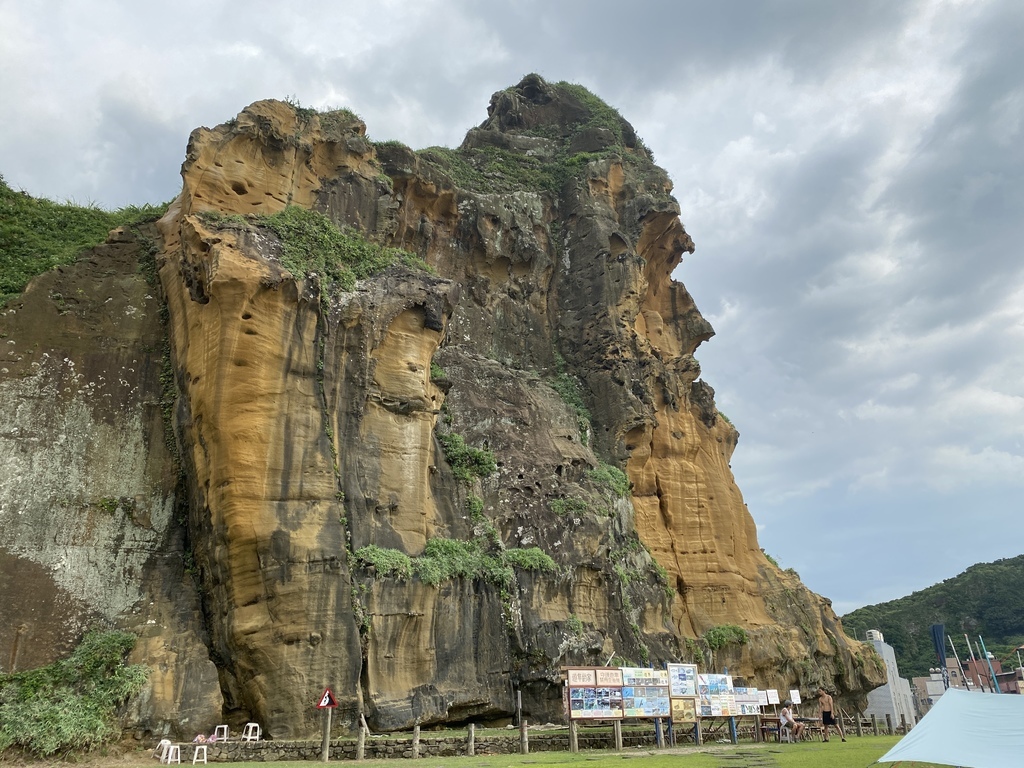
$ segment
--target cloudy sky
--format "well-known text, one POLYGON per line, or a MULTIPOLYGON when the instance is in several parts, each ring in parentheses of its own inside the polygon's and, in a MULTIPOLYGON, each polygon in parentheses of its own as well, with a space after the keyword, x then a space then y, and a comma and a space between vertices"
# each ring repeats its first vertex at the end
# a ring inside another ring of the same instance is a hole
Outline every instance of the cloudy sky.
POLYGON ((1021 495, 1024 477, 1024 4, 1017 0, 884 1, 568 0, 405 0, 280 2, 208 0, 153 4, 113 0, 0 0, 0 175, 34 195, 109 206, 171 200, 181 184, 177 173, 191 128, 221 123, 257 99, 290 97, 309 107, 347 106, 362 116, 373 139, 399 139, 414 147, 458 144, 468 128, 483 121, 490 95, 532 72, 585 85, 624 113, 671 176, 697 251, 676 271, 719 334, 697 352, 720 406, 742 433, 733 468, 767 551, 840 611, 902 596, 955 575, 969 565, 1024 553, 1021 495))

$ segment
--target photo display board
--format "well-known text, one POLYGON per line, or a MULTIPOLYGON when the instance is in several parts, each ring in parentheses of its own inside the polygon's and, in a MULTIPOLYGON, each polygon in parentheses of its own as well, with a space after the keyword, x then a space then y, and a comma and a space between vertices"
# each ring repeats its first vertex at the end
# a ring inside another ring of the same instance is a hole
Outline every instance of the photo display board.
POLYGON ((772 705, 776 705, 780 704, 780 699, 779 694, 777 689, 767 689, 768 703, 772 705))
POLYGON ((739 716, 760 715, 760 691, 756 688, 747 688, 737 687, 734 689, 735 701, 739 716))
POLYGON ((681 723, 690 724, 694 723, 698 721, 697 708, 697 699, 694 697, 671 697, 671 718, 673 722, 677 724, 681 723))
POLYGON ((670 714, 669 675, 668 671, 645 668, 633 668, 623 667, 621 670, 623 679, 622 696, 623 713, 625 717, 646 718, 668 717, 670 714))
POLYGON ((675 664, 669 663, 667 667, 670 686, 670 696, 674 698, 679 697, 697 697, 697 664, 675 664))
POLYGON ((669 663, 667 669, 669 678, 671 719, 674 723, 691 724, 698 721, 697 694, 697 666, 693 664, 669 663))
POLYGON ((735 699, 735 694, 731 676, 716 674, 699 674, 697 679, 699 708, 698 714, 702 717, 724 717, 735 716, 739 714, 735 699))
POLYGON ((569 714, 571 719, 619 719, 623 718, 622 671, 618 668, 571 668, 566 670, 567 678, 569 714))

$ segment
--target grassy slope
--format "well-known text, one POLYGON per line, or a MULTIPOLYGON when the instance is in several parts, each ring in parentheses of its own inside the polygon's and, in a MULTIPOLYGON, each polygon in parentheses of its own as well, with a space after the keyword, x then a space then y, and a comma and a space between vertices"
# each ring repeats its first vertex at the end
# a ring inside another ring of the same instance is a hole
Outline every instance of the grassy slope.
POLYGON ((82 251, 103 242, 110 230, 120 226, 154 218, 163 213, 167 206, 130 206, 114 211, 106 211, 94 206, 82 206, 36 198, 10 188, 0 175, 0 307, 22 291, 31 278, 58 265, 72 262, 82 251))

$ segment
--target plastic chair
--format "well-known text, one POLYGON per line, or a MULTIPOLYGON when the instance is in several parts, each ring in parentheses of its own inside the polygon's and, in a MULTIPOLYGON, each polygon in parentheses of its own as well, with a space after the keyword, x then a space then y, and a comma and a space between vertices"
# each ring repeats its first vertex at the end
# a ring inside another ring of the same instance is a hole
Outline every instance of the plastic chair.
POLYGON ((229 737, 229 727, 226 725, 216 725, 214 732, 214 736, 217 741, 228 741, 229 737))
POLYGON ((241 738, 243 742, 255 742, 260 740, 261 736, 261 728, 259 724, 251 722, 245 725, 241 738))
POLYGON ((172 763, 180 764, 180 746, 178 745, 172 744, 167 747, 165 754, 165 759, 161 758, 161 762, 168 764, 172 763))
POLYGON ((194 749, 194 753, 192 763, 193 765, 197 764, 198 759, 201 751, 202 755, 202 763, 207 764, 207 744, 197 744, 194 749))
POLYGON ((780 727, 779 732, 779 741, 780 743, 784 741, 789 743, 793 743, 793 738, 791 728, 787 725, 780 727))

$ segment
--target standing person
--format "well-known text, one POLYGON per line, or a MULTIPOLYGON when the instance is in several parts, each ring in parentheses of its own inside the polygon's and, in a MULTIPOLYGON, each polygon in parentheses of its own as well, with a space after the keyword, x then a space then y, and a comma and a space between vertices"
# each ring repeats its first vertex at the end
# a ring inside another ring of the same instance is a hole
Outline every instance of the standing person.
POLYGON ((829 742, 830 726, 836 726, 842 741, 846 741, 841 719, 836 717, 834 704, 832 696, 828 694, 822 686, 817 689, 818 697, 818 707, 823 729, 823 742, 829 742))
POLYGON ((799 740, 803 733, 805 727, 804 723, 798 722, 794 719, 791 709, 792 705, 792 701, 788 699, 783 702, 783 708, 780 713, 780 741, 781 739, 781 729, 789 727, 795 740, 799 740))

